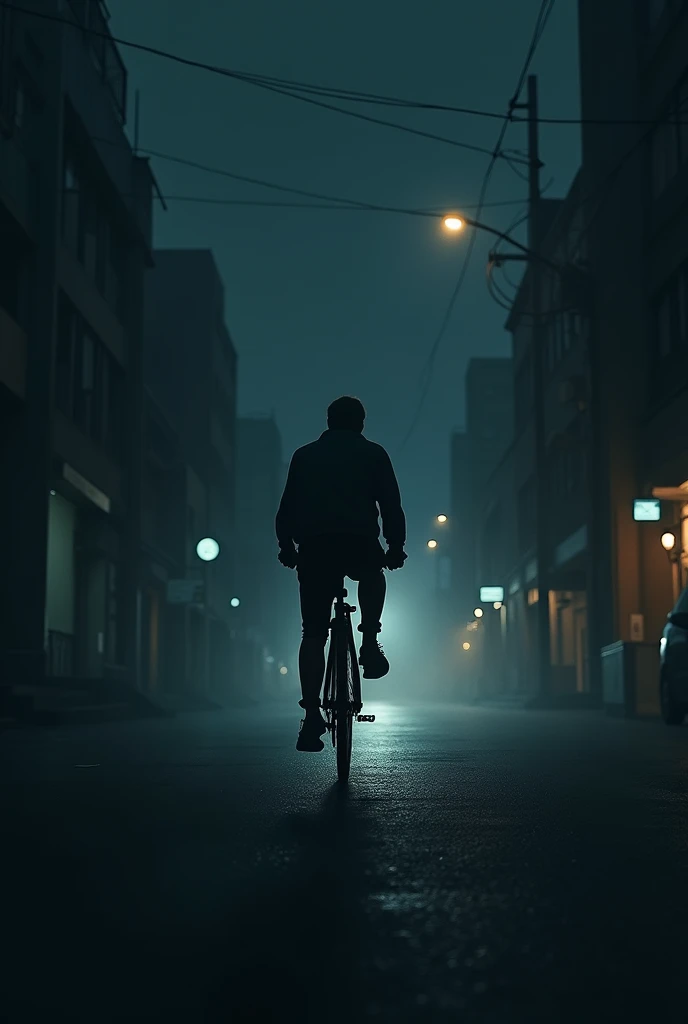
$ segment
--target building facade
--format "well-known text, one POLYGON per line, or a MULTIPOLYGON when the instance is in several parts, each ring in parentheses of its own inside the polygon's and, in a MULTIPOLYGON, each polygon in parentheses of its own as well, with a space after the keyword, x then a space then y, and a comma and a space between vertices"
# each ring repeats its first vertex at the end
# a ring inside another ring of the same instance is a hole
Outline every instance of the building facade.
POLYGON ((538 604, 547 601, 550 665, 542 696, 555 700, 590 694, 588 619, 590 547, 588 541, 590 514, 589 457, 591 445, 589 358, 590 320, 584 250, 582 246, 581 180, 578 176, 564 200, 545 200, 541 209, 540 262, 535 273, 529 266, 518 288, 507 324, 512 340, 514 371, 514 440, 507 456, 483 488, 485 540, 479 546, 483 575, 499 579, 506 596, 498 617, 486 615, 484 629, 492 631, 486 649, 492 661, 487 675, 498 690, 500 678, 508 691, 534 695, 544 688, 538 678, 538 604), (544 464, 539 466, 536 442, 534 361, 542 359, 542 391, 544 434, 544 464), (543 524, 545 565, 538 564, 537 477, 541 473, 546 483, 546 518, 543 524), (533 289, 539 288, 539 321, 534 318, 533 289), (491 565, 486 557, 496 537, 496 561, 491 565))
POLYGON ((449 639, 448 659, 451 677, 457 679, 462 696, 474 695, 483 687, 479 639, 469 626, 474 620, 474 609, 478 606, 481 586, 496 582, 484 576, 491 573, 490 560, 494 560, 495 548, 501 541, 500 529, 496 526, 493 534, 486 533, 484 527, 484 494, 487 481, 511 444, 513 433, 513 406, 514 396, 512 359, 507 358, 478 358, 470 361, 465 378, 466 429, 451 436, 451 495, 448 527, 451 555, 451 601, 442 600, 439 612, 443 617, 443 628, 449 639), (470 653, 463 653, 463 642, 471 643, 470 653))
POLYGON ((680 0, 642 0, 632 5, 615 0, 601 8, 591 0, 579 0, 585 240, 594 294, 594 315, 590 349, 592 364, 593 466, 593 585, 590 624, 596 653, 617 641, 627 645, 657 644, 667 614, 680 587, 686 584, 685 511, 681 492, 688 489, 688 432, 685 413, 688 384, 688 143, 685 112, 688 101, 688 6, 680 0), (669 499, 662 502, 659 522, 639 522, 634 519, 634 498, 650 497, 660 488, 669 499), (677 539, 675 575, 659 540, 664 531, 674 531, 677 539), (611 129, 593 121, 628 121, 611 129))
MULTIPOLYGON (((225 323, 224 288, 213 255, 209 250, 155 250, 154 267, 146 281, 144 377, 148 389, 179 440, 179 449, 184 471, 177 498, 185 513, 183 579, 197 579, 202 586, 202 599, 187 600, 181 613, 168 600, 165 615, 184 615, 185 652, 177 659, 180 677, 174 685, 223 695, 240 681, 232 679, 232 633, 237 615, 231 600, 237 597, 235 504, 236 496, 236 412, 237 356, 225 323), (198 541, 209 537, 219 544, 219 555, 213 562, 201 562, 196 551, 198 541)), ((163 582, 167 585, 173 577, 166 575, 163 582)))
POLYGON ((14 683, 36 683, 51 677, 124 678, 137 681, 137 559, 140 540, 143 286, 150 255, 153 181, 147 162, 134 156, 125 135, 127 73, 109 33, 103 4, 49 0, 39 8, 58 20, 45 20, 9 8, 0 12, 0 288, 0 405, 3 475, 11 485, 11 499, 2 503, 1 657, 3 678, 14 683), (87 36, 84 25, 100 34, 87 36))
POLYGON ((282 440, 274 417, 240 417, 237 426, 237 535, 242 539, 237 551, 236 571, 238 590, 242 601, 235 618, 241 639, 242 675, 251 691, 274 695, 287 687, 287 681, 280 670, 290 672, 289 655, 298 639, 295 596, 292 592, 293 574, 287 573, 278 561, 275 533, 275 514, 280 501, 283 482, 282 440), (293 619, 296 628, 291 632, 288 625, 293 619))

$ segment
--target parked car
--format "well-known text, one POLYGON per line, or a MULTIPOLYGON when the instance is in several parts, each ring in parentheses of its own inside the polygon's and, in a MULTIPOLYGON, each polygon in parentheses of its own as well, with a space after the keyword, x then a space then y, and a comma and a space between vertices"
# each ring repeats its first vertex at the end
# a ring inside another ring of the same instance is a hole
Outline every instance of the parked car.
POLYGON ((668 616, 660 643, 660 695, 661 711, 664 722, 669 725, 681 725, 688 712, 688 587, 681 595, 672 611, 668 616))

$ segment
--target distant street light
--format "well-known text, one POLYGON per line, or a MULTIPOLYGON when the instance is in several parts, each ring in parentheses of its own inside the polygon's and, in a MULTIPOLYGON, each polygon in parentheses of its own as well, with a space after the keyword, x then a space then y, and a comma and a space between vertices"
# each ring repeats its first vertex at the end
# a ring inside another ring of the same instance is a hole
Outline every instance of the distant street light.
POLYGON ((281 675, 286 676, 288 673, 288 669, 287 667, 283 665, 279 670, 281 675))
POLYGON ((457 232, 462 230, 464 226, 464 220, 455 215, 449 215, 445 217, 443 222, 446 229, 453 232, 457 232))
POLYGON ((676 537, 674 533, 670 532, 665 532, 661 537, 661 544, 665 551, 669 552, 673 550, 676 544, 676 537))
POLYGON ((468 641, 464 642, 462 646, 464 651, 468 652, 471 648, 471 644, 468 641))
POLYGON ((230 600, 230 604, 232 608, 237 608, 240 606, 241 602, 239 598, 238 597, 234 597, 230 600))
POLYGON ((447 515, 443 514, 441 514, 437 516, 437 522, 442 525, 446 524, 448 520, 448 519, 447 515))
POLYGON ((474 613, 475 617, 478 619, 482 618, 484 615, 484 610, 481 608, 475 608, 474 613))
POLYGON ((197 556, 204 562, 211 562, 217 559, 220 552, 220 548, 218 542, 213 538, 207 537, 200 540, 196 547, 197 556))
POLYGON ((494 602, 493 606, 494 610, 499 610, 503 607, 503 603, 501 602, 494 602))
POLYGON ((430 539, 427 543, 427 547, 432 550, 436 549, 438 545, 438 542, 434 539, 430 539))

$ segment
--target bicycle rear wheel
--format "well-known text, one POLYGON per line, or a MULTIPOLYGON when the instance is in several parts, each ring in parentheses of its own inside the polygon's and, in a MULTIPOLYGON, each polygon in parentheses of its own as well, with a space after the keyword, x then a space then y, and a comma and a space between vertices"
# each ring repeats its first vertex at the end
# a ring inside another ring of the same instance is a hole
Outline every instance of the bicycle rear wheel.
POLYGON ((340 782, 347 782, 350 774, 352 751, 354 704, 354 670, 350 645, 347 633, 343 630, 338 637, 335 655, 335 707, 333 716, 335 721, 338 778, 340 782))

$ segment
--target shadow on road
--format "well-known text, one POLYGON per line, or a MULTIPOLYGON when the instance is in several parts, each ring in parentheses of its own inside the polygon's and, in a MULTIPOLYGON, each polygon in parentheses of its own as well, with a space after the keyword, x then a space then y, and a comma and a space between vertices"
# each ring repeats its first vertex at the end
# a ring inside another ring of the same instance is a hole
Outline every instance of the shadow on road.
POLYGON ((217 981, 209 995, 205 1020, 283 1021, 299 1014, 306 1020, 321 1018, 330 1021, 356 1018, 361 1001, 359 986, 359 952, 363 939, 363 896, 370 883, 365 853, 368 842, 368 826, 363 812, 346 788, 332 786, 316 813, 287 814, 276 829, 262 840, 266 863, 252 877, 251 888, 228 921, 223 958, 226 968, 218 970, 217 981))

